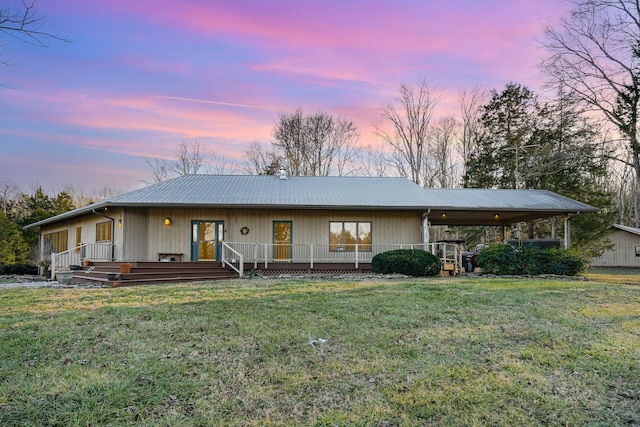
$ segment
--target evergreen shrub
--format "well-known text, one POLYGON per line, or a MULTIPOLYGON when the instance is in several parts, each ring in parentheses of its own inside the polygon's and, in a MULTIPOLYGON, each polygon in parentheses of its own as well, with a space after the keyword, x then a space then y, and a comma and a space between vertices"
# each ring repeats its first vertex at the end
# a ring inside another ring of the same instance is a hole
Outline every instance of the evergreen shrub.
POLYGON ((11 264, 9 265, 5 265, 2 274, 9 275, 13 274, 16 275, 34 275, 38 274, 38 267, 34 265, 30 264, 11 264))
POLYGON ((434 276, 440 273, 441 267, 441 262, 438 257, 428 252, 417 249, 399 249, 381 253, 374 256, 372 260, 372 268, 375 273, 390 274, 394 273, 417 277, 434 276))
POLYGON ((478 266, 488 273, 499 275, 527 275, 552 274, 574 276, 583 272, 587 264, 585 259, 579 254, 573 251, 555 248, 521 247, 515 247, 508 245, 493 244, 485 247, 478 256, 478 266))

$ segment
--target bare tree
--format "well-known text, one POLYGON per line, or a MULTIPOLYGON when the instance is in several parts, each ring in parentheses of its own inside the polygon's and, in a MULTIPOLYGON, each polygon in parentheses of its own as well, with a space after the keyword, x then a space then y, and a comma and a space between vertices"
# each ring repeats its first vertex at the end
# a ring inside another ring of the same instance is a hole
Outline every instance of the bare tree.
POLYGON ((354 170, 349 168, 357 154, 357 149, 356 144, 359 138, 360 134, 356 126, 352 121, 343 118, 333 119, 332 130, 329 135, 328 145, 331 154, 330 165, 335 166, 335 170, 338 176, 343 176, 354 170))
POLYGON ((389 154, 381 146, 375 146, 370 144, 370 145, 358 149, 356 155, 359 166, 356 171, 359 174, 366 176, 373 176, 378 177, 389 176, 388 166, 391 162, 389 154))
POLYGON ((18 187, 14 183, 4 180, 0 181, 0 205, 2 211, 7 215, 9 208, 10 204, 17 195, 18 193, 18 187))
POLYGON ((167 160, 155 158, 147 158, 145 160, 148 167, 152 175, 152 182, 161 182, 166 180, 170 178, 169 167, 171 166, 167 160))
POLYGON ((207 161, 208 154, 203 146, 196 140, 191 140, 185 139, 177 145, 177 160, 173 163, 171 168, 176 175, 180 176, 197 174, 204 166, 207 161))
POLYGON ((146 160, 147 165, 151 171, 153 182, 160 182, 174 177, 188 175, 196 174, 202 171, 208 161, 209 155, 205 148, 196 140, 184 139, 176 147, 176 160, 172 161, 154 158, 146 160))
POLYGON ((273 150, 270 151, 261 144, 255 141, 250 144, 247 150, 242 154, 245 161, 244 168, 249 174, 260 175, 275 175, 280 168, 280 162, 273 150))
POLYGON ((568 17, 562 21, 559 29, 547 28, 544 45, 551 55, 542 64, 543 69, 549 77, 552 83, 569 89, 572 95, 592 109, 601 113, 618 131, 628 143, 630 159, 618 158, 620 162, 626 163, 634 169, 636 192, 640 181, 640 143, 638 139, 638 115, 640 111, 640 0, 575 0, 575 7, 568 17))
MULTIPOLYGON (((14 8, 6 6, 0 10, 0 37, 7 36, 19 40, 28 44, 46 47, 46 39, 52 39, 67 42, 71 40, 46 31, 42 29, 42 26, 45 16, 39 13, 36 0, 28 1, 22 0, 20 7, 14 8)), ((3 64, 8 64, 5 60, 3 64)))
POLYGON ((391 129, 375 126, 375 133, 394 149, 394 159, 400 173, 420 185, 424 185, 423 172, 425 157, 428 152, 430 123, 435 109, 442 97, 423 80, 414 87, 407 84, 401 84, 398 95, 392 103, 384 105, 380 111, 382 118, 389 124, 391 129))
POLYGON ((293 114, 281 113, 278 122, 274 128, 273 133, 274 139, 273 146, 275 154, 287 168, 289 173, 293 175, 310 175, 307 165, 307 159, 310 149, 310 144, 305 138, 305 133, 303 127, 303 114, 302 109, 298 108, 293 114))
POLYGON ((301 108, 292 113, 282 113, 273 131, 274 138, 270 150, 255 142, 244 152, 245 164, 245 169, 252 173, 267 174, 277 172, 276 168, 285 167, 290 175, 303 176, 314 176, 343 175, 349 172, 356 154, 356 144, 360 134, 353 122, 347 119, 333 116, 322 112, 310 115, 305 115, 301 108))
POLYGON ((236 169, 233 164, 231 160, 225 156, 218 154, 212 154, 208 156, 209 160, 208 164, 206 168, 207 172, 216 175, 228 175, 233 173, 236 169))
MULTIPOLYGON (((479 131, 480 129, 480 119, 482 112, 481 108, 485 103, 487 96, 487 92, 478 85, 469 90, 466 90, 461 93, 458 102, 459 102, 462 124, 462 128, 459 148, 458 152, 465 166, 468 161, 472 153, 477 149, 479 131)), ((460 174, 464 175, 467 172, 463 169, 460 174)))
POLYGON ((433 140, 432 161, 433 165, 432 170, 432 183, 428 186, 443 188, 453 188, 456 179, 455 174, 455 169, 453 157, 454 145, 460 124, 452 115, 439 120, 433 131, 433 140))

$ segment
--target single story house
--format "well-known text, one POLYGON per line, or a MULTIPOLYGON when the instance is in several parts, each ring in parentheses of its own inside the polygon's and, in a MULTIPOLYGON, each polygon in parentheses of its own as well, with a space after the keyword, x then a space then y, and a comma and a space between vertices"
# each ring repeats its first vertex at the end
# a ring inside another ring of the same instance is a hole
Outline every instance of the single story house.
POLYGON ((602 255, 592 260, 591 265, 594 267, 632 267, 636 268, 640 267, 640 228, 636 228, 617 224, 614 224, 611 229, 611 233, 606 238, 612 241, 614 245, 612 249, 605 250, 602 255))
POLYGON ((27 226, 40 228, 41 242, 49 242, 55 247, 54 268, 79 263, 80 259, 120 262, 193 262, 216 261, 225 263, 240 273, 245 269, 268 269, 279 263, 303 262, 310 268, 329 263, 353 263, 356 269, 362 263, 370 263, 373 255, 390 249, 418 247, 430 250, 429 225, 495 225, 504 227, 521 221, 563 215, 567 228, 571 215, 598 211, 589 205, 544 190, 424 189, 403 177, 287 177, 284 173, 279 176, 187 175, 122 194, 27 226))

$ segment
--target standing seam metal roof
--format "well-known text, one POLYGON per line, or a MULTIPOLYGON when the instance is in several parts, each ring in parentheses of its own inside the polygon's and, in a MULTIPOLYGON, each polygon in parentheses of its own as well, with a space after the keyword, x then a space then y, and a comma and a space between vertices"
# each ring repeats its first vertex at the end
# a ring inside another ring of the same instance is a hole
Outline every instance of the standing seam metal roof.
POLYGON ((418 210, 465 211, 484 210, 559 213, 598 212, 596 208, 575 200, 544 190, 443 189, 424 189, 406 178, 399 177, 290 177, 282 180, 279 176, 201 175, 187 175, 119 195, 27 226, 29 228, 50 223, 80 215, 109 206, 159 206, 194 207, 201 206, 257 208, 324 209, 336 208, 341 209, 418 210))

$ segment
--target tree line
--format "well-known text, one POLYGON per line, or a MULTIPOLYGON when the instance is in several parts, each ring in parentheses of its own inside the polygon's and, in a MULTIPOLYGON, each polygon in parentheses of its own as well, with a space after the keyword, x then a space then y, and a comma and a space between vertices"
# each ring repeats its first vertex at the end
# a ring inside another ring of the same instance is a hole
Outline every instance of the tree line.
POLYGON ((39 243, 39 232, 33 229, 23 230, 24 226, 49 218, 92 203, 100 199, 114 194, 112 190, 105 189, 94 195, 88 196, 71 187, 51 195, 44 191, 42 187, 38 187, 31 193, 20 192, 16 184, 5 180, 0 182, 0 264, 6 265, 21 264, 35 264, 39 260, 40 252, 37 248, 39 243))

